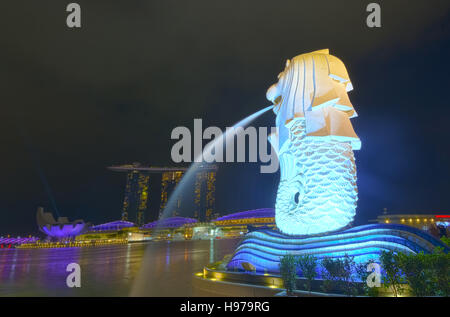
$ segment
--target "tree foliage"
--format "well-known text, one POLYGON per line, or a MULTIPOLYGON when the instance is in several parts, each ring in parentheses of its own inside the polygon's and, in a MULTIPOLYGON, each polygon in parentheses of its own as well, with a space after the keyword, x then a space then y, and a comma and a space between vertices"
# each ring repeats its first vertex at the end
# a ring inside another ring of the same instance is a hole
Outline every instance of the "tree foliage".
POLYGON ((293 290, 296 288, 296 284, 297 274, 296 270, 297 262, 294 256, 289 254, 286 255, 280 258, 280 262, 279 264, 280 270, 280 274, 283 281, 284 286, 286 290, 287 296, 292 295, 293 290))
POLYGON ((450 272, 449 268, 450 264, 450 254, 445 254, 442 249, 438 248, 431 254, 424 254, 423 252, 416 254, 406 254, 400 253, 396 255, 397 259, 398 265, 404 275, 404 279, 409 285, 412 295, 417 296, 450 296, 450 272))
POLYGON ((450 238, 445 236, 442 236, 440 240, 445 244, 450 247, 450 238))
MULTIPOLYGON (((450 254, 444 252, 443 248, 436 248, 432 254, 397 253, 392 251, 382 251, 380 258, 382 273, 381 280, 385 288, 390 289, 396 297, 405 293, 407 284, 412 296, 450 296, 450 254)), ((359 293, 376 297, 379 293, 378 288, 368 286, 367 279, 372 272, 367 272, 368 265, 374 261, 356 264, 353 258, 346 255, 340 258, 335 259, 327 257, 319 261, 313 255, 303 255, 299 256, 287 255, 280 258, 280 271, 286 290, 287 295, 291 295, 296 288, 297 268, 300 269, 305 280, 304 288, 311 292, 313 281, 316 277, 316 270, 319 264, 322 268, 322 290, 327 293, 332 292, 343 293, 347 295, 355 295, 359 293), (354 277, 358 277, 362 283, 355 282, 354 277)))
POLYGON ((346 295, 355 295, 357 291, 352 275, 352 270, 355 266, 355 263, 352 257, 345 255, 345 257, 341 259, 334 259, 327 257, 323 259, 321 263, 324 269, 324 280, 322 288, 325 292, 336 291, 342 290, 346 295))
POLYGON ((307 255, 301 255, 297 257, 296 261, 301 271, 303 276, 306 280, 305 283, 305 287, 307 291, 311 292, 312 285, 312 281, 314 280, 316 276, 317 260, 314 256, 306 254, 307 255))
POLYGON ((384 287, 390 289, 396 298, 397 297, 402 294, 404 290, 403 288, 404 280, 400 268, 398 259, 398 255, 392 251, 382 251, 380 257, 381 265, 384 271, 382 278, 383 283, 384 287))

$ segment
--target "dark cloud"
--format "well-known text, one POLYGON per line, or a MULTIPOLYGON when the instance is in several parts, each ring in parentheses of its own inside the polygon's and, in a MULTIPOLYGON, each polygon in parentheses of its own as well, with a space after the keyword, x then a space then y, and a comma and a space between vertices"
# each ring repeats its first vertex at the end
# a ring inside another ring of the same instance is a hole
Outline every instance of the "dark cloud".
MULTIPOLYGON (((361 117, 354 120, 355 129, 363 141, 363 149, 357 154, 360 192, 359 210, 361 222, 375 216, 383 207, 403 211, 443 212, 450 207, 444 198, 449 189, 449 168, 447 144, 449 112, 447 98, 449 63, 449 1, 382 1, 382 28, 375 30, 365 27, 365 7, 370 1, 130 1, 79 1, 82 8, 82 29, 70 31, 65 25, 65 1, 42 1, 4 1, 1 5, 3 17, 1 61, 2 121, 0 137, 3 171, 0 183, 0 213, 5 216, 0 224, 0 233, 16 232, 21 233, 35 230, 34 215, 36 205, 52 206, 39 175, 41 170, 51 188, 60 212, 73 218, 83 218, 96 222, 118 218, 121 206, 123 178, 104 169, 108 164, 138 161, 159 165, 170 165, 171 130, 178 125, 191 126, 193 118, 203 118, 205 123, 226 127, 266 105, 265 90, 275 79, 286 59, 301 53, 327 47, 346 64, 355 87, 350 96, 361 117)), ((277 177, 258 175, 256 167, 224 174, 218 185, 218 210, 227 212, 273 204, 277 177), (233 199, 228 190, 230 186, 249 199, 233 199)), ((267 114, 259 123, 268 125, 273 119, 267 114)))

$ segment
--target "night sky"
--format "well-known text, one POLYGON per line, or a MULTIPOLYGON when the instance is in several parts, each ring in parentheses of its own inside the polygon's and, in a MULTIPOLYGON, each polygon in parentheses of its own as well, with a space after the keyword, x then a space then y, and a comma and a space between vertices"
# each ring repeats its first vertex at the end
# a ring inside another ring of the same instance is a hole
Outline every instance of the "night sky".
MULTIPOLYGON (((37 233, 35 217, 37 205, 55 212, 55 204, 60 215, 97 223, 120 219, 125 176, 105 169, 108 165, 136 162, 159 166, 172 166, 170 132, 177 126, 193 127, 193 118, 202 118, 204 126, 214 125, 223 129, 269 104, 265 97, 266 89, 275 81, 287 58, 315 50, 326 48, 345 63, 354 87, 349 96, 359 115, 351 121, 362 142, 362 149, 356 152, 359 194, 356 223, 361 224, 373 219, 386 208, 393 213, 450 213, 450 116, 449 93, 450 54, 449 1, 426 0, 414 1, 317 0, 313 1, 217 1, 213 0, 162 1, 77 1, 82 7, 82 29, 69 29, 66 25, 66 6, 70 1, 13 1, 0 3, 2 16, 0 62, 1 121, 0 134, 2 173, 0 179, 0 235, 37 233), (370 29, 365 25, 366 5, 378 1, 382 7, 382 28, 370 29)), ((279 174, 259 174, 259 164, 222 164, 218 173, 217 188, 217 211, 223 214, 254 208, 274 206, 279 174)), ((159 207, 159 180, 155 177, 151 183, 149 220, 159 207)), ((257 127, 274 125, 274 114, 269 112, 254 123, 257 127)))

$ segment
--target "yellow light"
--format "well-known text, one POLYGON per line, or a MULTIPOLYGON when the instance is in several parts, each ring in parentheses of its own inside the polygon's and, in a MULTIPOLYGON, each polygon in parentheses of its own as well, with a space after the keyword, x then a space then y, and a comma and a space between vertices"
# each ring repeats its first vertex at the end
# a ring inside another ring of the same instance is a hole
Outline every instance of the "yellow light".
POLYGON ((197 273, 196 272, 196 276, 203 276, 203 273, 201 272, 197 273))
POLYGON ((413 221, 410 217, 409 222, 411 223, 413 221))
POLYGON ((216 278, 212 278, 209 280, 213 281, 217 281, 217 279, 216 278))
POLYGON ((273 289, 278 288, 277 286, 273 285, 272 285, 267 286, 270 288, 275 288, 273 289))
POLYGON ((401 219, 401 222, 405 222, 405 219, 401 219))
POLYGON ((214 274, 216 278, 221 279, 224 277, 223 274, 219 273, 216 273, 214 274))

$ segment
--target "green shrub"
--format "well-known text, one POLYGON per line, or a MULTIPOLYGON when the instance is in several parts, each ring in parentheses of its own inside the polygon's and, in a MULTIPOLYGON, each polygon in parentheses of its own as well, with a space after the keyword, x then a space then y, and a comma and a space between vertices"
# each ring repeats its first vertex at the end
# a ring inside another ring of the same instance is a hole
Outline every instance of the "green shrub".
POLYGON ((310 255, 301 255, 297 257, 296 261, 299 267, 302 272, 303 277, 306 279, 305 284, 305 289, 310 292, 311 292, 312 282, 316 276, 317 259, 314 256, 310 255))
POLYGON ((432 257, 431 264, 432 270, 433 272, 432 276, 432 280, 434 285, 434 291, 435 289, 434 295, 441 296, 450 296, 450 254, 444 253, 442 248, 436 248, 434 253, 430 256, 432 257))
POLYGON ((433 254, 424 254, 423 252, 416 254, 398 254, 399 266, 404 275, 405 279, 411 290, 412 295, 417 296, 450 296, 450 281, 449 274, 450 256, 449 254, 445 254, 441 248, 437 248, 433 254))
POLYGON ((391 290, 395 297, 397 297, 402 294, 404 290, 402 286, 404 282, 404 278, 402 276, 399 263, 399 255, 391 251, 382 251, 380 257, 381 265, 385 273, 382 276, 382 282, 385 288, 387 288, 391 290))
POLYGON ((382 251, 380 257, 381 265, 385 273, 382 276, 382 280, 384 287, 390 289, 396 298, 404 292, 403 285, 405 280, 402 275, 400 268, 399 258, 398 254, 397 254, 392 251, 382 251))
POLYGON ((357 291, 357 287, 352 278, 352 270, 355 266, 355 263, 352 257, 346 256, 342 259, 332 259, 327 257, 323 259, 321 263, 324 269, 324 279, 323 283, 322 288, 325 292, 335 291, 342 292, 347 295, 356 295, 357 291))
POLYGON ((450 247, 450 238, 443 236, 440 240, 445 244, 450 247))
POLYGON ((293 290, 296 288, 296 283, 297 277, 296 266, 297 262, 294 256, 289 254, 280 258, 280 262, 279 264, 280 270, 280 274, 283 281, 284 287, 286 289, 286 293, 288 296, 292 295, 293 290))
POLYGON ((430 258, 425 256, 423 253, 415 254, 411 254, 397 253, 399 267, 404 275, 404 279, 407 283, 411 291, 413 296, 428 296, 432 295, 432 277, 430 268, 430 258))

